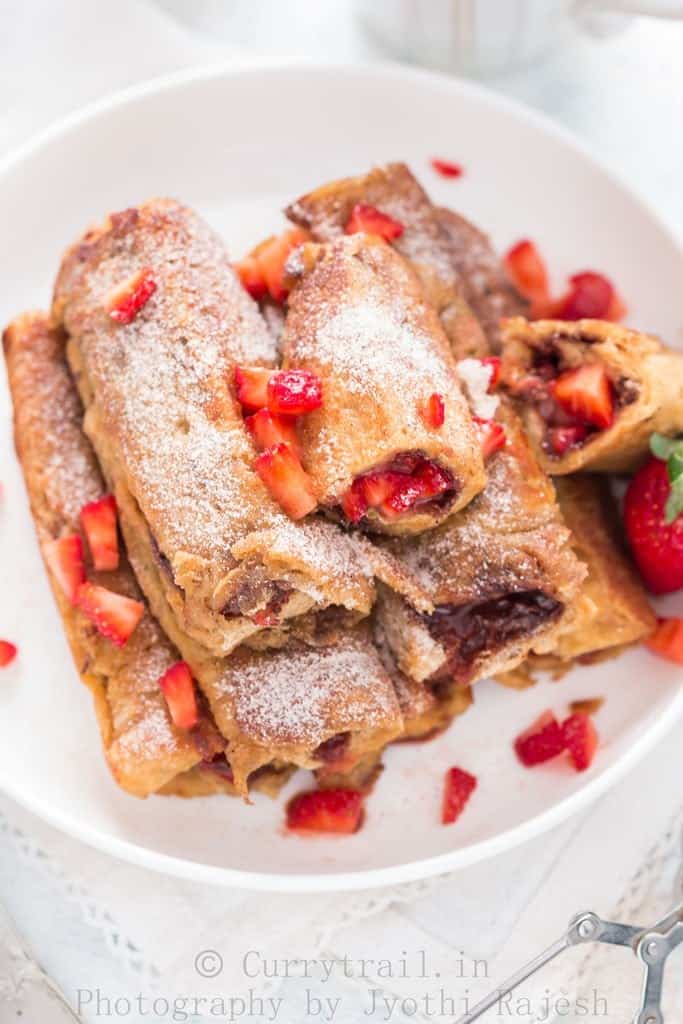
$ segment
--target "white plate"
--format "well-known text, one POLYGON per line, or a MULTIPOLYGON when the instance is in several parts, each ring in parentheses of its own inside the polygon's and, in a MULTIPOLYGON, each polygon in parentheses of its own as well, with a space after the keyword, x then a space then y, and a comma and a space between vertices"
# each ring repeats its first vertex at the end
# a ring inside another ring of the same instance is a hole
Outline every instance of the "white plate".
MULTIPOLYGON (((537 239, 561 282, 568 272, 589 266, 610 272, 629 303, 632 322, 674 340, 683 320, 683 254, 653 214, 567 134, 537 115, 468 83, 410 70, 270 65, 186 73, 127 92, 69 119, 0 167, 0 218, 4 241, 0 261, 0 322, 27 307, 46 306, 61 252, 92 220, 153 195, 171 194, 195 206, 223 232, 235 255, 281 223, 277 211, 288 201, 318 183, 392 159, 407 159, 437 201, 450 204, 490 231, 500 248, 525 234, 537 239), (431 171, 427 160, 435 154, 463 162, 467 174, 459 181, 443 181, 431 171)), ((7 396, 3 385, 2 464, 0 635, 19 643, 19 661, 2 675, 0 690, 0 784, 9 794, 54 825, 112 854, 189 878, 253 888, 307 891, 389 884, 457 868, 512 846, 557 823, 601 793, 653 745, 683 708, 679 670, 641 649, 598 667, 580 669, 558 685, 548 682, 520 694, 485 682, 476 687, 476 706, 443 736, 430 744, 403 745, 388 751, 384 773, 369 801, 366 826, 354 837, 303 839, 283 834, 283 800, 309 780, 298 775, 277 803, 256 795, 253 807, 228 799, 138 801, 117 791, 104 766, 89 695, 77 680, 39 558, 21 477, 11 449, 7 396), (510 741, 540 711, 550 706, 562 714, 570 698, 608 696, 597 720, 603 742, 594 769, 578 776, 563 764, 526 772, 514 760, 510 741), (480 786, 460 822, 449 828, 438 824, 443 771, 456 763, 477 774, 480 786)))

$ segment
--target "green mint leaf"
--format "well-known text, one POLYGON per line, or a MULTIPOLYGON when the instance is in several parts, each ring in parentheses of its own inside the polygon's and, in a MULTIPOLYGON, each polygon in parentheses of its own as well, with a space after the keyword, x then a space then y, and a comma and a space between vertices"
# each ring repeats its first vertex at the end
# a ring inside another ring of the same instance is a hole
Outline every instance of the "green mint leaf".
POLYGON ((682 468, 680 473, 671 483, 671 490, 665 508, 665 520, 668 525, 673 523, 683 511, 683 459, 681 463, 682 468))
POLYGON ((666 462, 680 445, 683 450, 683 440, 679 438, 669 438, 655 432, 651 437, 650 442, 650 448, 654 456, 666 462))

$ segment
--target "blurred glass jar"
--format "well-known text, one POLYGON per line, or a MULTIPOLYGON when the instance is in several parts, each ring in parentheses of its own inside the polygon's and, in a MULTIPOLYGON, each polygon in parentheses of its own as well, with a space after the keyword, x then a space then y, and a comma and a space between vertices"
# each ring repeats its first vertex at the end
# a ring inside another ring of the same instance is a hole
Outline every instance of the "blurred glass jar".
POLYGON ((360 18, 371 34, 397 58, 445 70, 474 75, 496 74, 539 58, 564 40, 575 24, 598 35, 616 25, 614 14, 642 14, 671 18, 683 18, 683 0, 356 0, 360 18), (610 21, 595 20, 602 16, 610 21))

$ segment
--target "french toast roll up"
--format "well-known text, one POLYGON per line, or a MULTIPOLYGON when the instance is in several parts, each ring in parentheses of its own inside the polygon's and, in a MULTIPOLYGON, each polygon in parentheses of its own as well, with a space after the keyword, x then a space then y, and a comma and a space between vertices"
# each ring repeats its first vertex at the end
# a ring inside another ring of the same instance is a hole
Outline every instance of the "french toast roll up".
MULTIPOLYGON (((83 410, 64 358, 64 339, 49 329, 46 316, 33 312, 19 317, 4 332, 3 341, 14 411, 14 434, 40 546, 66 635, 79 676, 92 693, 107 763, 116 782, 126 791, 141 798, 162 789, 172 791, 177 777, 193 778, 198 765, 223 751, 225 745, 206 711, 200 709, 200 720, 191 731, 175 727, 158 681, 180 657, 146 609, 124 647, 118 647, 95 629, 90 618, 68 599, 49 553, 55 542, 76 537, 78 549, 89 550, 82 533, 80 514, 82 507, 103 497, 106 490, 93 451, 81 428, 83 410)), ((114 570, 98 571, 88 565, 88 579, 95 585, 137 601, 141 595, 125 555, 114 570)))
POLYGON ((464 297, 483 329, 492 353, 499 353, 502 347, 501 320, 515 316, 525 316, 528 312, 528 302, 518 293, 505 272, 503 264, 486 234, 458 213, 446 208, 437 208, 436 213, 439 224, 448 237, 452 261, 458 273, 464 297))
POLYGON ((255 304, 241 286, 220 240, 194 212, 174 201, 159 199, 111 216, 103 226, 90 231, 65 255, 55 289, 52 320, 66 332, 68 357, 86 409, 85 428, 119 502, 123 530, 134 514, 148 577, 156 576, 166 601, 184 630, 216 654, 225 654, 253 633, 330 605, 339 605, 355 617, 366 615, 373 601, 372 581, 352 539, 328 522, 290 520, 255 471, 256 450, 244 425, 235 390, 235 370, 237 366, 272 367, 276 348, 255 304))
POLYGON ((482 453, 449 347, 435 311, 426 303, 416 273, 388 244, 376 236, 354 234, 324 245, 308 244, 296 253, 293 269, 300 276, 290 295, 282 343, 284 369, 313 371, 322 383, 322 405, 302 418, 299 431, 303 462, 320 506, 368 529, 388 533, 415 533, 431 528, 468 503, 482 488, 485 480, 482 453))
POLYGON ((626 473, 635 470, 648 454, 651 433, 673 434, 683 430, 683 354, 667 349, 659 339, 609 322, 594 320, 564 321, 512 319, 506 322, 503 333, 503 359, 501 381, 516 402, 539 460, 550 475, 562 475, 580 471, 626 473))
POLYGON ((465 297, 465 288, 453 257, 449 235, 441 224, 436 210, 423 188, 404 163, 391 163, 373 169, 367 174, 328 183, 299 198, 287 208, 286 215, 296 224, 310 231, 316 241, 327 242, 354 230, 383 231, 391 243, 413 266, 419 276, 427 299, 439 315, 456 359, 485 355, 488 350, 486 336, 465 297))
POLYGON ((440 696, 518 664, 532 650, 546 651, 567 618, 585 570, 569 546, 570 534, 561 520, 552 485, 538 466, 526 442, 518 420, 504 403, 496 413, 505 427, 508 443, 489 459, 487 487, 468 507, 432 532, 408 542, 400 537, 382 541, 402 568, 400 576, 385 577, 379 593, 377 616, 384 640, 401 672, 413 679, 428 683, 440 696), (412 594, 406 586, 406 577, 412 581, 412 594), (422 590, 422 601, 415 600, 422 590))
POLYGON ((555 479, 555 486, 563 520, 571 532, 571 547, 587 569, 587 575, 582 583, 572 611, 557 634, 550 650, 545 655, 532 655, 519 669, 498 680, 509 685, 524 685, 533 680, 535 672, 540 669, 561 673, 575 662, 588 663, 619 654, 624 648, 642 640, 655 630, 657 621, 644 588, 627 552, 618 530, 618 510, 605 477, 592 474, 579 474, 555 479))

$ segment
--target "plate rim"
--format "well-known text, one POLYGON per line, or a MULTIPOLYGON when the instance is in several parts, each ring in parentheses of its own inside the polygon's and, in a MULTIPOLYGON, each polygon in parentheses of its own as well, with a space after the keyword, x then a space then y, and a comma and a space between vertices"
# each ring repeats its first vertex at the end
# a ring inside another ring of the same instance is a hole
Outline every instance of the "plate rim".
MULTIPOLYGON (((253 891, 303 893, 354 891, 408 883, 451 872, 488 859, 540 835, 593 803, 631 770, 683 717, 683 687, 662 715, 618 759, 574 793, 531 818, 496 835, 435 856, 381 868, 343 872, 303 873, 253 872, 235 868, 215 866, 164 854, 91 828, 71 815, 53 811, 25 792, 5 773, 0 773, 0 790, 46 823, 100 851, 142 867, 183 879, 253 891)), ((0 190, 4 178, 52 143, 108 113, 152 96, 203 81, 258 74, 264 71, 333 75, 362 75, 439 84, 461 95, 468 96, 521 118, 580 154, 644 211, 683 258, 683 243, 648 198, 641 195, 616 169, 594 153, 580 137, 545 114, 480 83, 439 72, 387 62, 329 62, 297 58, 236 59, 192 66, 119 89, 67 114, 9 152, 0 162, 0 190)))

